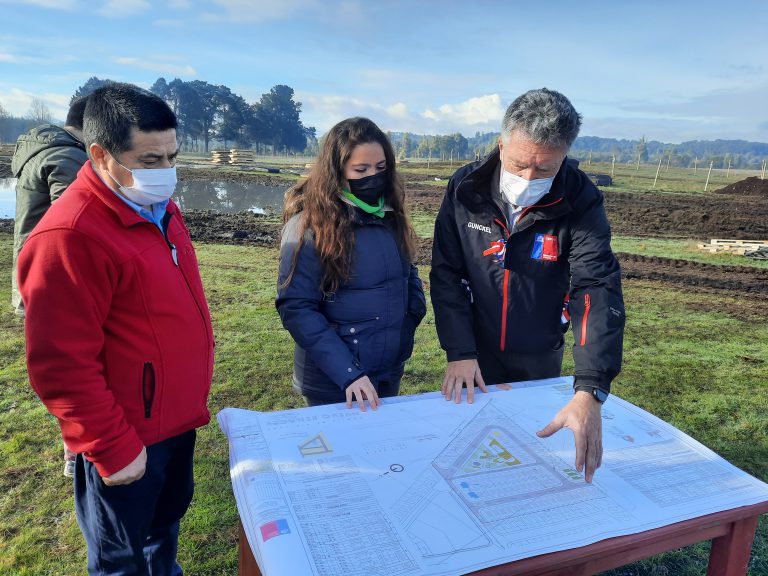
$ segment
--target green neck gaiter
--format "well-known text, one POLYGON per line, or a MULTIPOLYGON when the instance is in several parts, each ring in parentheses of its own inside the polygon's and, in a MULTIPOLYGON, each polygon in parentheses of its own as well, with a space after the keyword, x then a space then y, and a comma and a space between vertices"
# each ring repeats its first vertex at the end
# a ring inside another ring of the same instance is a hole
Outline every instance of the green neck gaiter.
POLYGON ((371 205, 359 199, 347 189, 341 188, 342 194, 356 206, 365 212, 371 214, 380 218, 384 218, 385 212, 383 209, 384 203, 384 199, 383 194, 379 199, 377 205, 371 205))

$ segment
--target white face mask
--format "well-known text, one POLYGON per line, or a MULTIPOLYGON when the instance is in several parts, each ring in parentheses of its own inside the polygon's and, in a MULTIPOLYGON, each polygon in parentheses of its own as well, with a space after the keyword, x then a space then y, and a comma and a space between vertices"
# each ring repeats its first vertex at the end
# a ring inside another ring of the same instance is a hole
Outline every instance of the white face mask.
POLYGON ((141 206, 147 206, 170 199, 174 192, 177 181, 176 167, 145 169, 129 169, 115 160, 119 165, 130 172, 133 178, 133 187, 122 186, 109 172, 110 177, 118 184, 119 190, 127 199, 141 206))
POLYGON ((504 170, 503 153, 501 159, 500 190, 508 202, 515 206, 531 206, 549 192, 555 177, 529 180, 504 170))

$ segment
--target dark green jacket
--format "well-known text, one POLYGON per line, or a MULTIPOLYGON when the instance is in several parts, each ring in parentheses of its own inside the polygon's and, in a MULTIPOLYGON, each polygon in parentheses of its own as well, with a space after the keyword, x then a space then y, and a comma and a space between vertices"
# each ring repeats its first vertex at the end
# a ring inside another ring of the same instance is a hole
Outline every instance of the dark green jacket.
POLYGON ((53 201, 57 199, 76 177, 77 173, 87 158, 84 144, 68 131, 58 126, 46 124, 36 127, 18 138, 11 164, 13 177, 18 178, 16 189, 16 207, 14 237, 13 280, 13 305, 18 306, 20 301, 16 285, 16 263, 18 255, 27 237, 43 216, 53 201))

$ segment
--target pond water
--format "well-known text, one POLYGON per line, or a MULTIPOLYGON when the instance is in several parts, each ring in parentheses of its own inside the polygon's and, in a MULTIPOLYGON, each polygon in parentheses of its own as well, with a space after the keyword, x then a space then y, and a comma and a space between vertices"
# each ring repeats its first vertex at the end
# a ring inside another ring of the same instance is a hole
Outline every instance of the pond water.
MULTIPOLYGON (((245 184, 240 183, 224 182, 192 181, 179 183, 173 199, 183 210, 196 209, 225 213, 231 212, 250 211, 255 213, 278 212, 282 210, 284 192, 288 186, 269 186, 251 183, 245 184)), ((0 178, 0 218, 13 218, 15 214, 15 191, 16 179, 10 178, 0 178)))
POLYGON ((281 212, 283 203, 283 196, 289 185, 279 186, 269 186, 260 184, 206 181, 191 181, 178 184, 174 200, 182 210, 197 209, 224 213, 231 212, 251 211, 256 213, 273 212, 281 212))
POLYGON ((0 178, 0 218, 6 219, 9 218, 13 218, 15 213, 15 192, 16 178, 0 178))

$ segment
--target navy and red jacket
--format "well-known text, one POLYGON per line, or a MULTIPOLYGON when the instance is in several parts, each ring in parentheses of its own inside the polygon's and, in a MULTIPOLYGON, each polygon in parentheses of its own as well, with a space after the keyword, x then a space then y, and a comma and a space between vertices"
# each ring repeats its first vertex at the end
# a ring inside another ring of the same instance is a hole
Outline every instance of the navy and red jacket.
POLYGON ((70 450, 85 454, 104 478, 124 468, 138 456, 142 448, 206 424, 210 419, 207 403, 213 368, 213 336, 210 316, 190 236, 173 201, 168 204, 164 220, 166 233, 131 209, 104 184, 87 161, 65 195, 53 204, 30 236, 20 254, 18 276, 26 313, 26 352, 30 383, 50 412, 58 418, 63 437, 70 450))
POLYGON ((625 318, 619 265, 610 248, 610 229, 604 210, 602 194, 582 171, 564 161, 549 192, 536 205, 525 208, 514 223, 509 222, 498 188, 499 155, 498 149, 481 162, 472 163, 458 170, 450 180, 435 224, 430 289, 439 339, 449 361, 477 359, 486 384, 552 377, 560 375, 565 333, 572 322, 575 340, 573 351, 576 384, 595 385, 607 391, 621 367, 623 334, 625 318))

